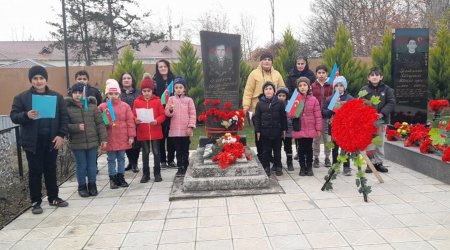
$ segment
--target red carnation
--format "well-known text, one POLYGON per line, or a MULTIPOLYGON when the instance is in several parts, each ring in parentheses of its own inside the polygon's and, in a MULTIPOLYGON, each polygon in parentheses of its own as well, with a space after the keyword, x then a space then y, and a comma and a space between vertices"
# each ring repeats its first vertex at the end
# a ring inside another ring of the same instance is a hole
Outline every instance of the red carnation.
POLYGON ((224 108, 228 110, 228 108, 229 110, 232 105, 232 103, 230 102, 225 102, 224 107, 224 108))
POLYGON ((204 104, 206 106, 210 105, 211 104, 211 100, 207 99, 205 99, 204 104))
POLYGON ((441 100, 430 100, 429 103, 430 110, 434 112, 438 112, 442 111, 443 108, 448 107, 449 107, 449 103, 448 100, 443 99, 441 100))
POLYGON ((442 161, 446 162, 450 162, 450 147, 447 147, 443 152, 442 161))
POLYGON ((397 129, 401 127, 403 125, 399 122, 395 122, 394 125, 395 128, 397 129))
POLYGON ((363 99, 355 99, 345 103, 335 114, 332 123, 332 134, 335 141, 342 149, 349 153, 353 153, 359 151, 363 151, 372 143, 373 135, 377 133, 377 127, 374 125, 378 118, 376 109, 370 106, 365 105, 363 99))
POLYGON ((220 100, 214 100, 213 103, 214 106, 218 106, 220 104, 220 100))

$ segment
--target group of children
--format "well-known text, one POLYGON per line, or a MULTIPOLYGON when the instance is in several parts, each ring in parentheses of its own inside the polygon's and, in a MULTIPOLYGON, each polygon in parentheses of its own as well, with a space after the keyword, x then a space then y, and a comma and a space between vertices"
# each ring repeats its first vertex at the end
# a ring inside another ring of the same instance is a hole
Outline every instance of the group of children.
MULTIPOLYGON (((262 92, 257 103, 253 120, 256 134, 256 140, 262 144, 262 156, 260 160, 268 177, 273 170, 277 176, 282 175, 281 150, 282 142, 286 153, 286 162, 288 171, 293 171, 292 156, 292 137, 295 141, 300 169, 299 176, 313 176, 313 167, 319 167, 320 137, 323 138, 325 150, 325 167, 331 167, 332 164, 337 163, 337 157, 339 153, 339 146, 331 138, 331 127, 334 111, 328 107, 335 92, 339 92, 339 97, 337 101, 340 105, 354 98, 346 91, 348 84, 344 76, 337 76, 331 84, 327 84, 328 70, 324 65, 319 65, 316 69, 316 81, 311 85, 309 77, 303 76, 296 79, 296 86, 292 91, 297 90, 303 103, 303 109, 298 117, 294 117, 290 112, 286 112, 285 108, 292 93, 287 87, 276 88, 272 82, 265 82, 262 87, 262 92), (332 151, 326 145, 331 140, 334 144, 332 151), (332 163, 329 159, 330 151, 332 152, 332 163), (273 167, 269 168, 272 161, 273 167)), ((369 91, 369 95, 363 98, 369 98, 373 95, 379 95, 384 101, 377 106, 379 118, 384 120, 384 124, 389 123, 389 115, 395 104, 394 91, 382 82, 383 75, 380 69, 372 68, 368 76, 368 85, 362 88, 369 91)), ((387 172, 387 168, 382 165, 383 148, 377 147, 369 156, 378 171, 387 172)), ((350 165, 347 161, 344 165, 343 175, 351 176, 350 165)), ((370 168, 365 171, 370 174, 370 168)), ((383 131, 383 125, 379 131, 383 131)), ((287 85, 291 87, 292 83, 287 85)))
POLYGON ((81 197, 98 194, 95 179, 97 149, 100 141, 102 148, 107 152, 108 172, 110 180, 110 188, 115 189, 119 187, 129 187, 125 179, 125 151, 131 149, 136 137, 142 148, 143 168, 143 175, 140 182, 147 183, 150 179, 149 155, 151 150, 154 158, 154 182, 161 182, 160 149, 160 141, 163 137, 162 125, 167 117, 171 117, 169 136, 175 141, 177 164, 178 170, 177 175, 184 175, 188 166, 188 162, 190 137, 195 127, 196 112, 193 100, 185 95, 186 83, 183 77, 176 77, 173 82, 174 90, 174 95, 169 97, 166 107, 164 108, 159 97, 155 93, 155 83, 149 78, 143 78, 139 94, 135 99, 132 107, 120 98, 122 90, 115 79, 107 79, 105 88, 106 101, 100 104, 97 109, 95 105, 95 98, 89 97, 89 106, 86 110, 80 97, 83 93, 84 83, 75 83, 72 88, 70 97, 66 97, 69 119, 69 139, 70 147, 74 152, 77 165, 78 192, 81 197), (137 113, 138 109, 152 110, 154 121, 146 122, 140 120, 137 113), (103 112, 111 112, 111 106, 115 116, 115 120, 105 126, 102 116, 103 112), (88 180, 86 185, 86 175, 88 180))

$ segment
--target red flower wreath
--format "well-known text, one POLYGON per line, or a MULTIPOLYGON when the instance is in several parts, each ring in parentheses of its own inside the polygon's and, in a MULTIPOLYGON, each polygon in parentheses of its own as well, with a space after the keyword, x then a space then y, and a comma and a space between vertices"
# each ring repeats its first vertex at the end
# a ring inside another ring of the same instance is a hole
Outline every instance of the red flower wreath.
POLYGON ((353 153, 359 151, 364 151, 372 142, 373 136, 377 133, 377 129, 375 123, 378 119, 376 110, 372 107, 364 104, 365 101, 361 99, 355 99, 345 103, 339 110, 337 110, 333 118, 332 127, 332 135, 337 145, 338 145, 344 150, 349 153, 353 153))

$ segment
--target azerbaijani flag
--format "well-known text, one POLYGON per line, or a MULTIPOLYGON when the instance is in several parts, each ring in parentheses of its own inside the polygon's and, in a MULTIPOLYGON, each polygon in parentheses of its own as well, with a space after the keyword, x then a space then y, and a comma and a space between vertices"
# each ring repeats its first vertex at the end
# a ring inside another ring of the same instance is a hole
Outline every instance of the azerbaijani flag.
POLYGON ((83 89, 83 93, 81 99, 82 97, 83 104, 85 111, 88 111, 88 99, 86 93, 86 86, 84 86, 83 89))
POLYGON ((295 90, 288 103, 285 109, 286 112, 288 112, 289 116, 298 118, 303 110, 304 108, 304 102, 303 98, 301 94, 299 94, 298 89, 295 89, 295 90))
POLYGON ((114 127, 116 119, 116 118, 114 110, 112 104, 111 99, 109 99, 107 103, 107 108, 103 111, 102 116, 102 118, 105 124, 108 125, 112 124, 114 127))
POLYGON ((335 92, 331 100, 330 101, 329 105, 328 105, 327 109, 333 111, 336 104, 338 100, 340 95, 339 96, 339 91, 335 91, 335 92))
POLYGON ((335 63, 333 67, 332 71, 329 77, 327 82, 330 84, 332 84, 336 77, 339 76, 339 68, 337 64, 335 63))
POLYGON ((166 104, 169 98, 169 96, 173 95, 173 79, 167 87, 166 90, 162 93, 161 98, 161 102, 164 106, 166 104))

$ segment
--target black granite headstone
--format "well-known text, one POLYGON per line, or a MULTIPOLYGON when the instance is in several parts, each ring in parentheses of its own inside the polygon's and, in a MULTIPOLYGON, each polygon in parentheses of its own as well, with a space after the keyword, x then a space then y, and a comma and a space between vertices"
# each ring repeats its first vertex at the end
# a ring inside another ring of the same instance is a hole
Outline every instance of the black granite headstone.
POLYGON ((200 32, 202 56, 202 61, 205 84, 205 99, 216 100, 221 100, 221 105, 226 102, 231 102, 232 104, 231 108, 235 109, 238 108, 239 100, 239 89, 240 77, 239 73, 240 51, 240 35, 204 31, 200 32))
POLYGON ((397 103, 391 119, 391 123, 399 122, 418 123, 426 123, 427 117, 428 87, 427 88, 428 70, 429 36, 429 29, 414 28, 410 29, 397 29, 393 30, 392 54, 392 72, 393 86, 395 90, 395 94, 397 103))

